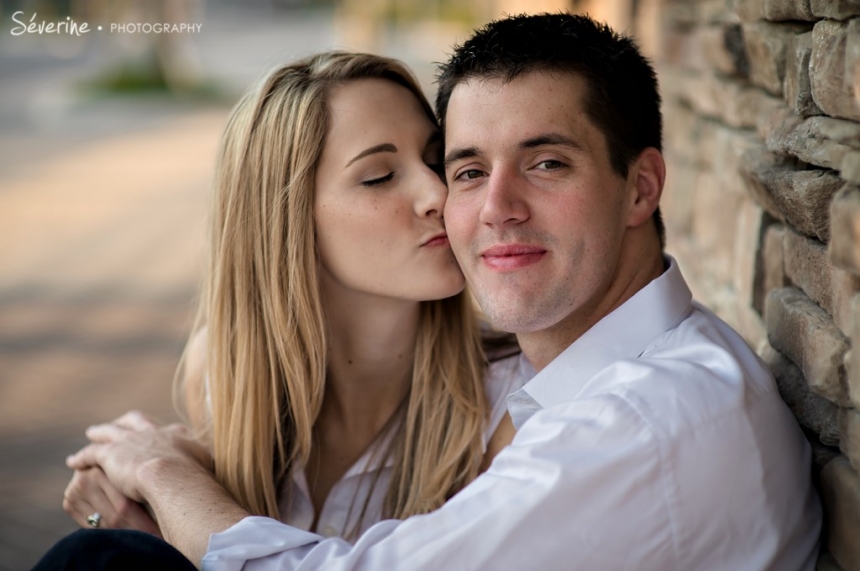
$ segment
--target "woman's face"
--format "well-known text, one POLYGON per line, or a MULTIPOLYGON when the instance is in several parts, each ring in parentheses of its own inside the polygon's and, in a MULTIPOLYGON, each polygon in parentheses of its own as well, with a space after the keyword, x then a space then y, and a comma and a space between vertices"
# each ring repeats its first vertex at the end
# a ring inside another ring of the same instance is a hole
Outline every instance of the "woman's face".
POLYGON ((316 173, 315 220, 323 283, 327 291, 339 290, 413 301, 439 299, 458 294, 464 288, 464 279, 449 246, 442 219, 447 190, 440 177, 441 141, 437 129, 425 114, 418 100, 409 90, 393 82, 379 79, 362 79, 349 82, 334 89, 330 96, 330 129, 316 173))

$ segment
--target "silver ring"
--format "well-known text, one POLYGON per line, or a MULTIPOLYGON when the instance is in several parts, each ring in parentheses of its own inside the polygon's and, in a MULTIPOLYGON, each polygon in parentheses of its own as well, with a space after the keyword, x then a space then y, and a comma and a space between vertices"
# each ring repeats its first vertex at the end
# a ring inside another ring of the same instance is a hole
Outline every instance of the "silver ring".
POLYGON ((99 512, 96 512, 86 517, 86 520, 90 526, 94 528, 99 528, 102 517, 99 512))

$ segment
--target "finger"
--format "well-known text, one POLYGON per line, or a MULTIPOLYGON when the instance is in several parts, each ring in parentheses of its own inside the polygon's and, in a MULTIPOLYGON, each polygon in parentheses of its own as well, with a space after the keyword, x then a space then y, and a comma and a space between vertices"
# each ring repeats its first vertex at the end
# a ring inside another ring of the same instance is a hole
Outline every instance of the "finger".
POLYGON ((161 429, 164 433, 169 435, 174 438, 174 440, 193 443, 197 446, 199 444, 195 438, 190 428, 184 424, 178 423, 175 423, 166 425, 161 429))
POLYGON ((67 457, 66 462, 67 467, 76 470, 84 470, 98 465, 98 455, 101 445, 97 444, 90 444, 74 454, 67 457))
POLYGON ((162 538, 159 527, 141 505, 125 497, 114 487, 100 468, 93 468, 82 471, 77 471, 64 494, 63 508, 77 524, 84 528, 94 528, 88 519, 97 513, 100 515, 98 529, 133 529, 153 534, 162 538))
POLYGON ((160 528, 155 520, 149 514, 142 504, 126 499, 128 506, 121 515, 125 518, 127 528, 141 531, 149 533, 163 539, 160 528))
POLYGON ((149 430, 157 428, 157 424, 148 417, 139 411, 130 411, 117 419, 112 423, 124 428, 132 430, 149 430))
POLYGON ((93 528, 92 524, 86 519, 98 512, 102 517, 98 527, 110 528, 106 515, 111 508, 109 503, 90 474, 90 470, 85 471, 76 471, 64 493, 63 508, 77 524, 84 528, 93 528))
POLYGON ((128 429, 113 423, 108 423, 104 424, 99 424, 88 427, 85 432, 86 437, 95 443, 102 443, 115 441, 123 435, 128 432, 128 429))
POLYGON ((111 505, 111 511, 116 514, 118 519, 116 526, 129 529, 134 529, 147 532, 155 535, 161 537, 160 529, 157 524, 141 504, 130 499, 124 495, 113 486, 101 470, 96 468, 101 473, 102 487, 105 496, 111 505))
POLYGON ((91 529, 94 527, 88 522, 87 517, 99 512, 86 502, 80 502, 73 504, 68 504, 64 498, 63 507, 64 511, 71 517, 76 524, 82 528, 91 529))
POLYGON ((100 467, 94 467, 84 472, 86 479, 90 486, 91 492, 87 498, 93 506, 102 516, 102 521, 100 527, 114 529, 119 529, 126 528, 125 522, 121 512, 120 514, 108 492, 115 490, 103 471, 100 467))
POLYGON ((127 529, 133 529, 150 533, 162 539, 162 535, 159 526, 142 505, 123 496, 118 514, 121 519, 123 527, 127 529))
MULTIPOLYGON (((65 490, 62 505, 63 509, 79 526, 86 527, 85 518, 82 514, 92 510, 92 506, 78 493, 72 489, 76 483, 77 472, 65 490)), ((93 514, 93 511, 88 512, 93 514)))

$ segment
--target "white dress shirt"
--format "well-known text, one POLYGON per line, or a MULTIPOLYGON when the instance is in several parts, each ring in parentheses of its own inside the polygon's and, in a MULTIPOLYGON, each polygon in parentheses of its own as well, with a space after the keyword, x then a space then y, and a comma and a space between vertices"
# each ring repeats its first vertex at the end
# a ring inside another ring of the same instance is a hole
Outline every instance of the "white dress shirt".
POLYGON ((531 570, 813 570, 817 556, 822 511, 811 481, 811 456, 808 443, 778 393, 768 369, 733 330, 695 302, 673 260, 668 270, 588 331, 509 399, 509 409, 519 428, 512 444, 498 454, 489 469, 437 511, 399 521, 387 520, 370 527, 354 544, 289 527, 268 518, 248 517, 222 533, 211 536, 203 570, 531 570))
MULTIPOLYGON (((331 489, 322 507, 317 524, 317 533, 327 537, 355 538, 382 519, 383 506, 393 467, 393 459, 382 455, 393 433, 389 433, 389 437, 372 444, 331 489), (367 498, 367 506, 362 518, 362 509, 367 498)), ((519 389, 531 377, 522 375, 518 355, 490 363, 485 378, 485 392, 491 410, 483 436, 484 449, 506 413, 506 398, 510 393, 519 389)), ((286 481, 280 496, 280 508, 283 522, 303 530, 309 530, 313 524, 315 513, 303 466, 297 466, 286 481)))

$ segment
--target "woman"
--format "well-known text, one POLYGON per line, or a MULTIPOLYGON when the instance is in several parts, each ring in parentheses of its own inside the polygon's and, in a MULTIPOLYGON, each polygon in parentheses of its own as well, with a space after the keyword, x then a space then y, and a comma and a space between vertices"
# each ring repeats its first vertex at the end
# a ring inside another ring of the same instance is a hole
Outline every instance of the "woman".
MULTIPOLYGON (((486 366, 478 324, 441 220, 447 190, 440 177, 441 141, 434 115, 410 72, 400 62, 376 56, 333 52, 321 54, 274 71, 240 101, 231 115, 219 152, 208 272, 194 336, 187 352, 183 390, 190 423, 210 450, 216 479, 251 513, 270 516, 301 528, 354 539, 366 528, 383 518, 403 518, 437 508, 479 474, 514 432, 505 414, 505 396, 522 385, 513 358, 486 366)), ((75 474, 63 506, 81 526, 130 527, 157 533, 157 527, 139 507, 122 498, 98 470, 75 474)))

